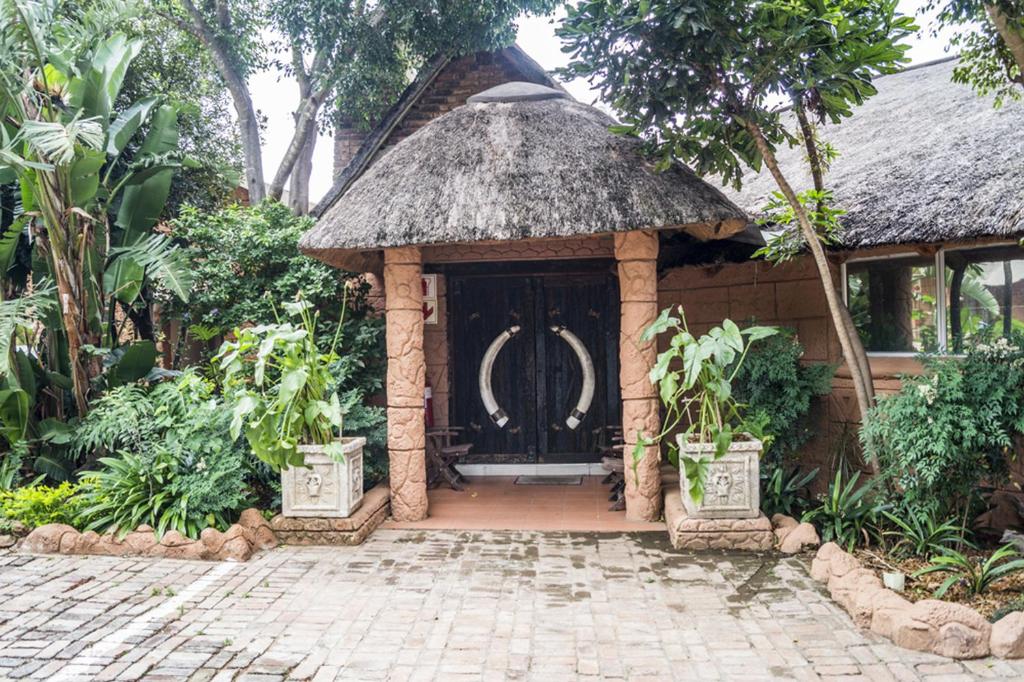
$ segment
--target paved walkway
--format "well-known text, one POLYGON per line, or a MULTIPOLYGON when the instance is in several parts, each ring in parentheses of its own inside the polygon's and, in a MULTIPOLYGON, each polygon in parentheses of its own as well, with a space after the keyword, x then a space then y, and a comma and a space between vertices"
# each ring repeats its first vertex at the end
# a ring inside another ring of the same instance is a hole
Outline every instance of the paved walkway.
POLYGON ((799 560, 716 554, 689 555, 672 552, 661 536, 383 530, 359 548, 285 548, 265 553, 246 564, 217 564, 145 559, 0 556, 0 677, 52 679, 441 680, 796 680, 827 679, 915 680, 1024 679, 1024 664, 990 660, 960 663, 905 651, 861 632, 816 588, 799 560))

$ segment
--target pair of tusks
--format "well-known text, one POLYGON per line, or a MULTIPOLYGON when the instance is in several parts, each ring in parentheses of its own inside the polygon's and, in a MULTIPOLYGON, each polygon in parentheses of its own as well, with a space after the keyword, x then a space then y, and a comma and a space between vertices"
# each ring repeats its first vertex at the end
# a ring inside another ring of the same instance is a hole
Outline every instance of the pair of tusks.
MULTIPOLYGON (((569 429, 574 430, 578 427, 585 416, 591 404, 595 388, 595 375, 593 362, 585 346, 577 336, 563 326, 551 326, 550 330, 565 341, 577 355, 583 371, 583 383, 578 401, 565 422, 569 429)), ((499 429, 504 427, 509 421, 508 415, 497 403, 494 397, 491 377, 495 360, 506 342, 521 330, 520 326, 514 325, 498 334, 486 350, 479 371, 479 390, 486 410, 492 420, 499 429)))

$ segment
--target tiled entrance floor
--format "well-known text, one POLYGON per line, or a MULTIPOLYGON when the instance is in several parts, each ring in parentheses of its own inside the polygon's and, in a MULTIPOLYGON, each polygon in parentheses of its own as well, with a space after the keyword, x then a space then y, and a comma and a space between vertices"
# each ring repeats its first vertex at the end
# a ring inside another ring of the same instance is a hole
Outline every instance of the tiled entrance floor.
POLYGON ((625 512, 609 512, 609 487, 600 483, 602 476, 584 476, 580 486, 514 485, 515 476, 497 477, 471 477, 465 490, 458 492, 443 486, 429 491, 429 518, 421 522, 401 523, 390 521, 384 525, 388 528, 421 529, 483 530, 587 531, 627 532, 632 531, 666 531, 665 523, 638 523, 625 520, 625 512))

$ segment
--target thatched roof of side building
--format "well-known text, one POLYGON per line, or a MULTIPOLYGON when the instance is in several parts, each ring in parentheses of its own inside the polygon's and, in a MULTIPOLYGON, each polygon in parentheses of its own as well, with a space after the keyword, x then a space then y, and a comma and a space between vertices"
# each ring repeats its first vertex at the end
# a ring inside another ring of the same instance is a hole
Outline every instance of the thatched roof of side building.
MULTIPOLYGON (((834 192, 836 205, 848 212, 844 217, 843 247, 853 248, 906 243, 959 241, 990 237, 1015 238, 1024 235, 1024 103, 1010 102, 995 110, 990 97, 978 97, 969 87, 951 82, 955 60, 943 60, 877 79, 878 94, 856 109, 853 116, 836 126, 823 125, 818 132, 840 152, 826 178, 826 186, 834 192)), ((766 169, 760 175, 744 178, 744 190, 729 197, 756 216, 777 186, 766 169)), ((797 190, 813 187, 802 147, 779 150, 780 165, 797 190)))
POLYGON ((610 133, 611 118, 594 108, 577 102, 562 91, 530 83, 510 83, 493 88, 429 123, 381 155, 322 214, 316 226, 301 239, 300 250, 327 262, 347 268, 368 268, 378 262, 373 251, 388 247, 586 235, 640 229, 680 228, 703 239, 727 237, 744 229, 747 217, 726 196, 681 165, 659 174, 641 154, 639 141, 610 133))

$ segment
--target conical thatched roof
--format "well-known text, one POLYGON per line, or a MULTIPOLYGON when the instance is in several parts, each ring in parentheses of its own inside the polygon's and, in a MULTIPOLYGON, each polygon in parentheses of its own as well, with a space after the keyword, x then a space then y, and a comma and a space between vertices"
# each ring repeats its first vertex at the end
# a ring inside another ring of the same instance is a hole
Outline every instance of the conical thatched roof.
MULTIPOLYGON (((819 133, 839 154, 826 177, 826 186, 834 192, 836 206, 844 209, 842 243, 849 248, 920 242, 966 241, 986 237, 1024 237, 1024 103, 1010 101, 996 109, 991 97, 980 97, 968 86, 952 82, 955 59, 920 65, 876 80, 878 94, 854 110, 854 115, 840 124, 821 126, 819 133)), ((744 176, 742 192, 730 194, 734 201, 756 216, 778 186, 766 169, 758 175, 744 176)), ((798 191, 813 187, 802 147, 780 149, 778 156, 783 171, 798 191)))
POLYGON ((660 174, 641 155, 639 142, 608 131, 614 120, 597 110, 572 100, 566 93, 534 84, 509 83, 472 97, 469 103, 435 119, 382 155, 323 213, 318 223, 300 242, 301 251, 336 265, 352 268, 369 264, 359 254, 385 247, 585 235, 640 229, 681 228, 703 239, 727 237, 745 228, 747 216, 720 192, 680 165, 660 174))

